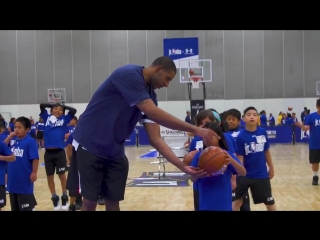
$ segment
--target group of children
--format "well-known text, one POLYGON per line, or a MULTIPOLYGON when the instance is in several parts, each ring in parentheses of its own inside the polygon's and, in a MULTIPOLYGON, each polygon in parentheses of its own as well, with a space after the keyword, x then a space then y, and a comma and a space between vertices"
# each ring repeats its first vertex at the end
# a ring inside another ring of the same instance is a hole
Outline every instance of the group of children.
POLYGON ((55 210, 69 210, 74 211, 82 206, 80 201, 80 206, 76 207, 76 200, 82 198, 78 191, 72 190, 72 196, 69 207, 69 198, 67 192, 67 178, 66 176, 67 166, 70 162, 66 154, 65 148, 70 144, 71 134, 75 127, 77 119, 75 115, 77 111, 73 108, 56 103, 57 104, 40 104, 40 121, 35 124, 33 119, 22 117, 15 119, 11 119, 8 129, 4 130, 10 133, 2 133, 2 138, 0 142, 0 209, 6 206, 6 191, 9 192, 10 203, 12 211, 33 211, 37 203, 34 194, 34 183, 37 179, 37 175, 39 163, 39 155, 38 146, 45 148, 44 158, 45 170, 47 177, 48 186, 52 196, 51 199, 55 210), (54 174, 58 175, 60 180, 62 191, 62 195, 60 198, 56 193, 54 178, 54 174), (7 188, 6 185, 6 171, 7 173, 7 188), (49 107, 50 112, 46 111, 49 107), (67 114, 64 113, 68 110, 67 114))
POLYGON ((199 211, 250 211, 250 203, 248 191, 250 188, 254 204, 264 203, 269 211, 276 210, 275 202, 272 195, 271 184, 271 180, 274 175, 274 168, 272 162, 266 130, 258 126, 259 119, 259 115, 257 111, 254 107, 249 107, 244 110, 243 119, 246 127, 240 131, 241 113, 236 109, 232 109, 220 114, 214 109, 202 110, 195 118, 196 126, 210 129, 218 135, 221 139, 214 139, 209 142, 195 135, 190 145, 189 151, 199 150, 191 162, 191 166, 198 167, 199 158, 202 151, 210 146, 217 146, 225 150, 225 155, 226 159, 229 163, 227 168, 223 174, 218 173, 211 176, 198 179, 191 177, 193 183, 194 195, 194 210, 199 211))

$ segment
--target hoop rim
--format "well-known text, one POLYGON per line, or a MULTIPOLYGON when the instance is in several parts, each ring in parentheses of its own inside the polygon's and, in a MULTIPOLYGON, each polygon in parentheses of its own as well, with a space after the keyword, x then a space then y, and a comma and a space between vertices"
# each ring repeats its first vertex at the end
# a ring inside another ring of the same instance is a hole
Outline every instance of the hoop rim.
POLYGON ((190 78, 189 76, 189 81, 196 82, 198 82, 203 79, 203 77, 195 76, 191 76, 190 78))

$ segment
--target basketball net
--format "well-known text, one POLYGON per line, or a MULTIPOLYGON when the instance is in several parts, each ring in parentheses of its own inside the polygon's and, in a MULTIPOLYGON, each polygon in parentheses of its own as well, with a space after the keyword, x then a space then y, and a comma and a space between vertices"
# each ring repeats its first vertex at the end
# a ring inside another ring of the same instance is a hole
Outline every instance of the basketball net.
POLYGON ((190 80, 192 84, 193 89, 199 89, 199 85, 201 78, 202 77, 190 77, 190 80))

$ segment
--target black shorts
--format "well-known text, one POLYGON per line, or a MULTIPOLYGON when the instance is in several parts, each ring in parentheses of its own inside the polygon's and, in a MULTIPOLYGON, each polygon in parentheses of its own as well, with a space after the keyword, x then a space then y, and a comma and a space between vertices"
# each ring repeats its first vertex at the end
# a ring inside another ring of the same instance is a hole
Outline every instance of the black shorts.
POLYGON ((37 204, 36 200, 33 194, 15 194, 9 193, 11 209, 11 211, 33 211, 33 210, 37 204))
POLYGON ((44 139, 44 135, 43 131, 38 131, 37 134, 36 138, 39 140, 40 140, 44 139))
POLYGON ((237 180, 237 186, 234 191, 233 197, 233 201, 237 200, 238 199, 243 199, 245 198, 249 188, 250 188, 252 197, 254 204, 259 204, 263 203, 266 205, 272 205, 275 203, 274 199, 272 195, 271 182, 269 178, 260 178, 255 179, 244 177, 238 177, 237 180))
POLYGON ((4 185, 0 185, 0 209, 5 207, 6 205, 6 189, 4 185))
POLYGON ((78 164, 77 159, 76 152, 74 147, 72 147, 72 155, 69 169, 67 179, 67 183, 66 188, 69 192, 69 196, 72 197, 77 197, 79 194, 79 181, 78 164))
POLYGON ((311 164, 316 163, 320 163, 320 149, 310 149, 309 152, 309 161, 311 164))
POLYGON ((250 204, 250 199, 248 191, 247 191, 244 196, 243 201, 243 203, 241 207, 240 206, 240 211, 251 211, 250 204))
POLYGON ((194 189, 193 190, 194 204, 194 211, 199 211, 199 191, 194 189))
POLYGON ((79 145, 76 152, 77 154, 78 167, 80 176, 80 186, 81 194, 83 198, 91 201, 97 201, 101 192, 102 197, 110 201, 114 201, 116 202, 124 200, 125 191, 127 179, 129 168, 129 164, 128 160, 126 156, 115 160, 111 160, 98 157, 83 149, 81 145, 79 145))
POLYGON ((66 158, 66 154, 64 149, 46 149, 44 156, 45 169, 47 177, 48 176, 52 176, 56 171, 56 174, 64 174, 66 170, 67 159, 66 158))

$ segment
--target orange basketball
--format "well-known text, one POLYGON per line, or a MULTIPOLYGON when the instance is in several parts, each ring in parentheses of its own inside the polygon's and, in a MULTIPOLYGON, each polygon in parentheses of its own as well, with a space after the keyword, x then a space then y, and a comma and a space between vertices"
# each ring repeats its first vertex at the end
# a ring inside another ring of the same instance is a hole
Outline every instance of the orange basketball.
POLYGON ((199 161, 199 168, 203 169, 204 170, 209 174, 218 175, 222 174, 226 170, 228 163, 225 157, 224 150, 218 147, 212 146, 207 148, 201 153, 199 161))
POLYGON ((183 163, 188 166, 190 165, 193 159, 193 158, 198 151, 199 150, 195 150, 190 152, 184 156, 183 163))
POLYGON ((294 109, 292 107, 288 107, 288 110, 291 111, 294 109))
POLYGON ((194 73, 194 70, 192 69, 191 70, 190 68, 189 73, 191 77, 194 73))

